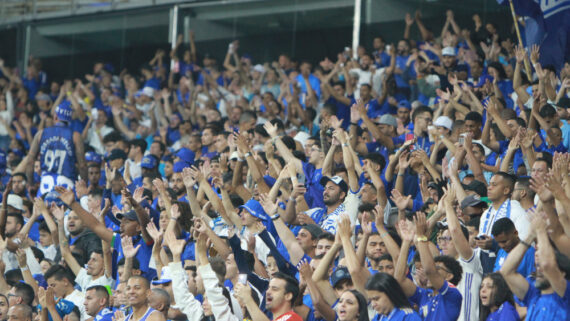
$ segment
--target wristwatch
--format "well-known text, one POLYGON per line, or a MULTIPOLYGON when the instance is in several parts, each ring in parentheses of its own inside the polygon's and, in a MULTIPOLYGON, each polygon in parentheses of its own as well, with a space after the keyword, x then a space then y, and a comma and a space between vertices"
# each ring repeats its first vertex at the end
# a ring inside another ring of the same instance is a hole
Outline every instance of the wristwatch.
POLYGON ((278 213, 272 216, 270 216, 270 217, 272 221, 277 220, 280 216, 280 214, 278 213))
POLYGON ((416 240, 419 242, 427 242, 428 240, 426 236, 418 236, 416 240))

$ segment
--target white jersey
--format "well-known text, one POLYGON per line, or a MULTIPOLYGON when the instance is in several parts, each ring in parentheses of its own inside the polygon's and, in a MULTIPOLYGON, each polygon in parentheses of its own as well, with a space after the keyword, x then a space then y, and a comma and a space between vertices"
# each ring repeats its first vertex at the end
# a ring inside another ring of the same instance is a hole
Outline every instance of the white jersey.
POLYGON ((463 271, 462 278, 457 287, 463 297, 459 319, 459 321, 479 321, 479 291, 483 275, 483 269, 480 256, 481 252, 480 248, 473 251, 473 256, 468 261, 461 258, 458 260, 462 267, 463 271))

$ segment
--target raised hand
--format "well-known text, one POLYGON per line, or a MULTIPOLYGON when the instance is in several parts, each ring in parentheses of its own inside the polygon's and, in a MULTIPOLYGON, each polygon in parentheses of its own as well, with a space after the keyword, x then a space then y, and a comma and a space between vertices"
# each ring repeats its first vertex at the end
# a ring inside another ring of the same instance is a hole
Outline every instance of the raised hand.
POLYGON ((278 201, 272 202, 266 193, 264 193, 259 195, 260 199, 260 203, 262 206, 265 212, 269 215, 273 215, 277 213, 278 209, 278 201))
POLYGON ((400 232, 400 235, 403 241, 413 242, 415 232, 413 228, 411 228, 410 224, 411 223, 406 220, 400 220, 398 224, 400 232))
POLYGON ((75 189, 78 197, 79 198, 88 194, 88 190, 86 182, 83 180, 78 180, 75 185, 75 189))
POLYGON ((149 234, 153 239, 155 243, 159 243, 161 240, 163 236, 164 231, 159 231, 155 225, 154 223, 150 222, 151 223, 147 224, 146 229, 149 234))
POLYGON ((175 235, 171 233, 170 233, 165 236, 165 241, 173 255, 173 256, 178 257, 183 253, 186 243, 187 242, 183 239, 176 239, 175 235))
POLYGON ((424 213, 420 211, 416 211, 416 217, 414 218, 414 222, 416 226, 416 235, 418 235, 418 237, 427 236, 427 226, 426 217, 424 213))
POLYGON ((267 120, 263 126, 266 131, 272 138, 277 136, 277 126, 268 121, 267 120))
POLYGON ((133 197, 134 201, 140 204, 143 200, 148 199, 146 198, 148 197, 143 195, 144 191, 144 187, 138 187, 134 192, 133 197))
POLYGON ((362 230, 365 235, 370 235, 372 232, 372 225, 373 219, 370 214, 369 212, 364 212, 361 219, 361 226, 362 230))
POLYGON ((173 204, 171 208, 171 218, 177 220, 178 220, 181 215, 178 204, 173 204))
POLYGON ((547 202, 552 200, 554 196, 553 195, 549 189, 545 187, 546 183, 545 181, 541 176, 537 176, 532 178, 531 179, 530 183, 531 182, 530 186, 533 191, 538 195, 540 200, 543 202, 547 202))
MULTIPOLYGON (((121 244, 125 258, 128 259, 134 258, 138 252, 142 244, 138 244, 135 248, 133 245, 132 238, 127 236, 121 238, 121 244)), ((152 225, 153 226, 155 225, 151 223, 152 224, 148 224, 147 228, 152 225)))
POLYGON ((407 195, 405 198, 397 189, 393 189, 391 194, 392 194, 390 198, 396 205, 399 210, 402 211, 406 210, 411 199, 411 195, 407 195))
POLYGON ((410 160, 408 159, 409 151, 405 150, 406 151, 403 151, 399 157, 399 165, 401 170, 403 170, 407 169, 410 163, 410 160))
POLYGON ((196 181, 193 176, 190 168, 184 168, 182 174, 184 185, 185 185, 187 189, 192 188, 196 183, 196 181))
POLYGON ((112 321, 125 321, 126 317, 124 312, 121 310, 116 310, 114 313, 113 318, 112 316, 112 321))
POLYGON ((61 207, 56 206, 55 203, 52 203, 50 210, 55 219, 61 224, 63 224, 63 221, 65 216, 65 212, 63 206, 61 207))
POLYGON ((344 119, 340 119, 340 120, 334 115, 330 117, 329 120, 330 125, 335 129, 339 129, 341 127, 343 120, 344 119))
POLYGON ((535 64, 537 63, 540 57, 540 47, 537 45, 533 45, 531 48, 530 58, 532 63, 535 64))
POLYGON ((413 17, 410 15, 412 14, 406 13, 405 18, 405 20, 406 26, 410 27, 409 26, 413 25, 414 21, 415 21, 413 17))
POLYGON ((348 216, 343 214, 343 216, 342 214, 337 222, 337 234, 339 234, 341 238, 341 239, 346 238, 350 238, 352 235, 352 229, 350 220, 348 216))
POLYGON ((297 265, 299 272, 305 281, 306 280, 312 280, 313 270, 309 263, 306 259, 302 259, 297 265))
POLYGON ((60 194, 59 198, 67 205, 70 206, 74 201, 75 203, 75 196, 72 190, 69 190, 62 186, 55 186, 54 189, 60 194))

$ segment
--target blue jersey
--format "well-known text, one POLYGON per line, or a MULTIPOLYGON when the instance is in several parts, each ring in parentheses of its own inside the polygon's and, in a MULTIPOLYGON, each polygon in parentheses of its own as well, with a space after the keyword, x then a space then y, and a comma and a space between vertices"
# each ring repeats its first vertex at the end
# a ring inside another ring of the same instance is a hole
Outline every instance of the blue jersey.
POLYGON ((57 125, 44 129, 40 141, 39 148, 41 168, 42 172, 45 172, 64 176, 72 180, 75 180, 77 176, 76 171, 76 157, 75 146, 73 140, 73 130, 69 127, 58 124, 57 125))
POLYGON ((543 294, 535 287, 535 283, 532 279, 528 278, 527 279, 529 286, 527 293, 522 301, 528 307, 527 320, 539 321, 554 320, 567 320, 570 316, 570 281, 566 281, 567 285, 566 290, 563 297, 560 297, 557 293, 543 294))
POLYGON ((421 321, 421 317, 413 309, 409 308, 405 308, 401 309, 395 307, 388 316, 383 315, 379 314, 376 314, 372 321, 421 321))
POLYGON ((520 319, 515 307, 511 304, 509 302, 505 302, 494 312, 490 313, 486 320, 487 321, 519 321, 520 319))
POLYGON ((424 321, 447 320, 457 320, 460 314, 460 309, 462 301, 462 296, 456 288, 449 285, 449 284, 446 280, 443 285, 436 295, 430 290, 417 287, 415 292, 409 299, 409 301, 419 306, 419 313, 424 321))

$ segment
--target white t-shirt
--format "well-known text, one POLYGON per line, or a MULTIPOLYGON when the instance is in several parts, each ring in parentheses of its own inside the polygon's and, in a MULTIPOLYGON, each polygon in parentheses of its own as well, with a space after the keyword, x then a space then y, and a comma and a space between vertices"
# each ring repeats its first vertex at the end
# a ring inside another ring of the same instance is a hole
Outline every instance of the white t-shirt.
POLYGON ((90 317, 86 312, 84 304, 84 293, 80 292, 79 290, 75 289, 72 293, 65 297, 64 299, 72 302, 76 306, 77 306, 81 313, 81 321, 84 321, 90 317))
POLYGON ((85 268, 81 268, 77 276, 76 277, 75 281, 81 288, 84 293, 89 287, 97 285, 108 286, 113 287, 114 280, 104 275, 94 280, 92 276, 87 274, 87 270, 85 268))
POLYGON ((482 214, 479 229, 479 233, 491 236, 492 228, 495 222, 499 219, 505 217, 509 217, 513 222, 518 232, 520 239, 526 239, 529 233, 530 221, 527 214, 518 201, 507 199, 497 211, 491 206, 482 214))
POLYGON ((479 291, 483 275, 483 269, 480 257, 481 252, 480 248, 473 251, 473 256, 468 261, 461 258, 458 261, 462 267, 463 271, 462 278, 457 287, 463 297, 460 314, 458 321, 479 321, 479 291))

